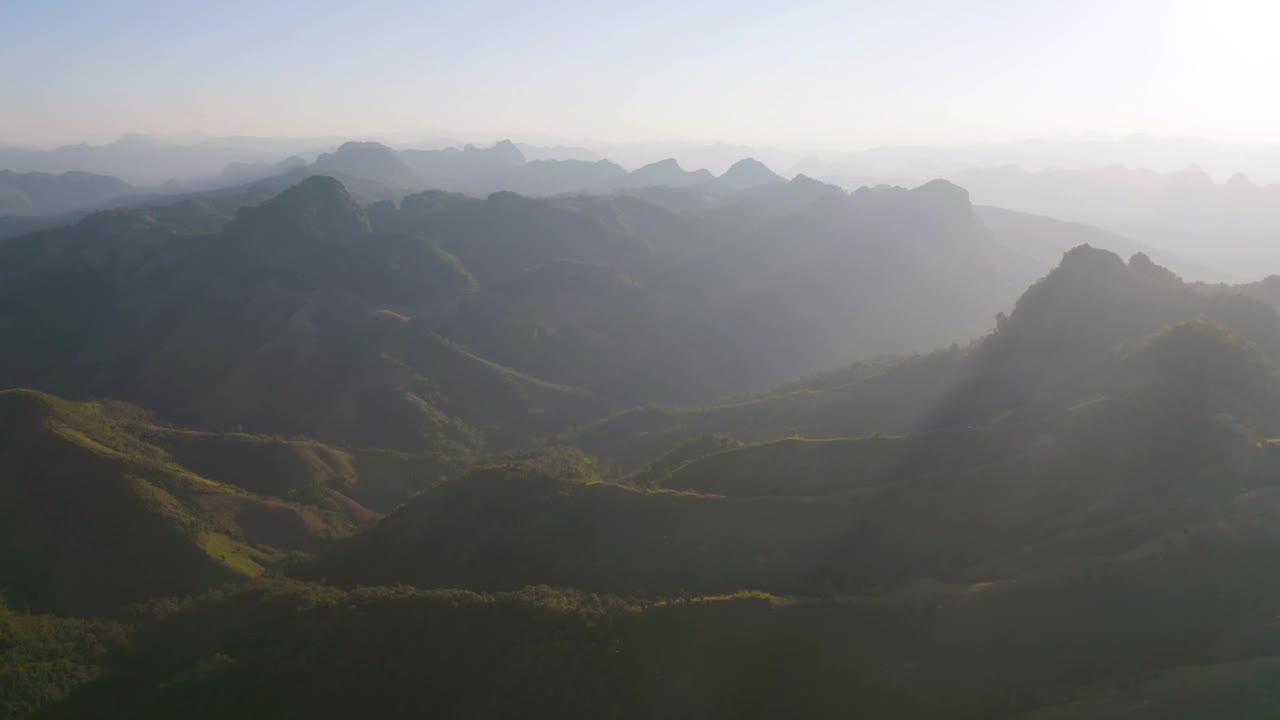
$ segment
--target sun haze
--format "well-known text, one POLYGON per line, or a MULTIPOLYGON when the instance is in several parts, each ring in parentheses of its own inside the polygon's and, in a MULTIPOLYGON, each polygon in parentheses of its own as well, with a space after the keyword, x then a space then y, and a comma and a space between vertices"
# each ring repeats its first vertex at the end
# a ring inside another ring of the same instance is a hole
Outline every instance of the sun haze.
POLYGON ((907 1, 903 2, 597 2, 338 2, 334 0, 259 2, 13 0, 0 7, 0 93, 7 101, 0 119, 0 144, 54 144, 107 139, 125 132, 314 136, 419 130, 586 141, 685 140, 762 143, 795 147, 994 141, 1077 133, 1196 135, 1236 139, 1273 139, 1280 124, 1280 99, 1266 91, 1280 51, 1268 36, 1278 13, 1269 3, 1088 0, 1076 3, 907 1))

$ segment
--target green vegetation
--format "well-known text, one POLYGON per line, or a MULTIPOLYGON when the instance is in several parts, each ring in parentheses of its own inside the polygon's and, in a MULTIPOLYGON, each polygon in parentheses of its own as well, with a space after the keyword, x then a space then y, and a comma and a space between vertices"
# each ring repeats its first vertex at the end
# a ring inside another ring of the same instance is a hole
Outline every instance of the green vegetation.
POLYGON ((391 507, 413 493, 403 476, 423 466, 414 458, 393 458, 359 472, 349 454, 312 442, 289 442, 256 437, 180 431, 153 424, 145 415, 118 403, 75 403, 30 390, 0 391, 0 423, 7 429, 0 440, 0 587, 14 606, 66 612, 103 612, 156 595, 196 592, 239 578, 257 576, 295 551, 315 551, 326 543, 380 517, 347 495, 361 496, 367 479, 372 495, 384 497, 391 507))
POLYGON ((126 643, 105 657, 94 655, 73 694, 46 698, 43 717, 82 717, 87 713, 142 717, 227 717, 249 709, 281 718, 442 714, 459 717, 500 716, 646 717, 688 713, 735 717, 743 712, 828 717, 867 713, 900 717, 941 717, 945 695, 926 697, 874 682, 858 660, 857 645, 819 644, 811 616, 798 607, 753 594, 649 604, 537 587, 495 596, 455 590, 415 591, 402 588, 369 588, 349 593, 272 580, 179 603, 157 603, 137 618, 126 643))
MULTIPOLYGON (((662 163, 644 171, 692 184, 608 197, 531 199, 504 192, 482 199, 431 191, 365 209, 335 178, 312 178, 248 208, 211 196, 164 208, 97 213, 76 226, 19 237, 0 245, 0 329, 17 342, 0 359, 0 382, 42 389, 0 391, 0 709, 5 717, 863 717, 1037 720, 1083 717, 1269 716, 1275 709, 1280 540, 1280 321, 1266 285, 1237 288, 1187 284, 1140 254, 1127 262, 1104 250, 1077 246, 987 331, 999 297, 1012 282, 962 191, 944 183, 846 194, 810 181, 777 182, 747 163, 716 188, 662 163), (928 348, 962 332, 977 339, 936 352, 869 360, 760 392, 767 384, 855 357, 854 348, 928 348)), ((453 161, 352 145, 323 161, 356 173, 415 173, 453 161)), ((504 167, 512 148, 496 147, 485 161, 504 167)))
POLYGON ((115 621, 65 618, 46 615, 31 615, 9 610, 0 597, 0 689, 0 718, 23 718, 32 716, 39 710, 54 706, 78 688, 101 677, 105 655, 125 644, 128 636, 127 627, 115 621))

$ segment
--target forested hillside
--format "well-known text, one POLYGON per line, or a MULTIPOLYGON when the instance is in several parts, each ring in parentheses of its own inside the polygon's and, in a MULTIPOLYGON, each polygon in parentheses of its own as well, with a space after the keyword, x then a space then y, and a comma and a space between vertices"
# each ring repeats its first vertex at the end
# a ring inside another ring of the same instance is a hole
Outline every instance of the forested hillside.
POLYGON ((1220 700, 1267 717, 1277 699, 1260 687, 1276 676, 1274 561, 1280 461, 1280 322, 1267 281, 1242 287, 1187 283, 1139 252, 1126 261, 1103 247, 1074 246, 1038 281, 1037 262, 1078 232, 1099 242, 1110 236, 1018 215, 989 227, 962 190, 946 183, 846 192, 803 178, 783 183, 747 163, 722 183, 559 198, 426 192, 364 206, 335 178, 314 176, 271 196, 214 195, 151 208, 108 211, 0 244, 0 326, 12 342, 0 361, 0 384, 23 389, 0 392, 0 676, 6 717, 304 717, 378 713, 474 716, 1035 718, 1188 717, 1220 700))

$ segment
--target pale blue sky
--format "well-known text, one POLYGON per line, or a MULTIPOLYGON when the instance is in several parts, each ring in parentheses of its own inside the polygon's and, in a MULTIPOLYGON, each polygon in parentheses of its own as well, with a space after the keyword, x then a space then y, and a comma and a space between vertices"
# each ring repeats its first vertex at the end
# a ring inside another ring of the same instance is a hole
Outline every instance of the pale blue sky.
POLYGON ((781 2, 727 1, 565 2, 559 0, 439 2, 327 0, 0 0, 0 144, 69 142, 112 137, 124 132, 284 135, 362 134, 428 128, 457 133, 599 141, 684 140, 765 143, 790 147, 860 147, 879 143, 992 141, 1081 133, 1198 134, 1227 139, 1280 139, 1280 103, 1273 88, 1280 52, 1272 38, 1280 15, 1271 2, 1174 0, 781 2))

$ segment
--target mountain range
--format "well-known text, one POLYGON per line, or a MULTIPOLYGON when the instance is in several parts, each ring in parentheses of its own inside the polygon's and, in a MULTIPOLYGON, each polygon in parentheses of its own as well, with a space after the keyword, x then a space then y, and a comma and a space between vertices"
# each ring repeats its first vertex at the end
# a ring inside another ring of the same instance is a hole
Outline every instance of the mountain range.
POLYGON ((362 208, 338 181, 314 176, 256 207, 231 208, 270 188, 193 198, 171 205, 97 213, 71 226, 0 243, 0 312, 13 336, 31 335, 31 350, 0 363, 4 385, 41 387, 77 397, 98 394, 134 401, 180 421, 345 439, 345 427, 372 428, 367 412, 405 403, 397 440, 378 438, 388 447, 416 446, 415 433, 455 435, 435 411, 468 416, 462 436, 502 434, 514 416, 455 394, 462 385, 436 376, 443 372, 502 376, 477 388, 543 395, 550 404, 536 415, 549 433, 601 410, 646 401, 701 402, 836 366, 858 356, 927 349, 980 334, 1043 266, 1009 246, 1011 235, 1034 239, 1037 220, 995 236, 984 228, 962 190, 944 183, 850 194, 803 178, 732 191, 735 173, 687 188, 688 209, 678 212, 631 195, 537 199, 499 192, 484 199, 431 191, 362 208), (309 409, 290 421, 271 408, 296 408, 304 396, 309 409), (877 309, 892 306, 899 319, 887 323, 877 309), (258 387, 296 399, 273 402, 258 387))
MULTIPOLYGON (((430 483, 384 519, 354 498, 404 490, 404 454, 369 460, 315 443, 173 429, 126 405, 69 403, 28 391, 0 394, 5 421, 31 430, 3 445, 4 462, 41 467, 14 516, 67 517, 59 522, 5 524, 9 533, 55 533, 74 549, 34 561, 69 571, 88 598, 94 571, 120 581, 130 577, 118 557, 145 557, 150 568, 175 567, 113 588, 189 591, 274 565, 310 584, 259 577, 186 601, 151 604, 120 620, 75 621, 4 611, 10 658, 42 653, 60 664, 41 681, 22 677, 14 703, 52 686, 62 699, 44 708, 55 716, 74 716, 103 705, 149 715, 219 716, 249 707, 275 707, 285 716, 331 713, 334 708, 416 708, 491 715, 514 701, 527 713, 715 714, 743 705, 829 717, 855 712, 902 717, 1196 717, 1210 707, 1235 714, 1274 707, 1265 687, 1277 675, 1271 611, 1280 589, 1265 571, 1276 550, 1273 435, 1280 426, 1280 318, 1271 306, 1235 291, 1185 283, 1140 255, 1126 262, 1106 251, 1081 245, 1022 297, 994 333, 966 348, 846 370, 733 405, 694 411, 634 473, 619 475, 574 448, 552 448, 486 461, 455 477, 430 483), (131 517, 129 538, 147 539, 145 527, 191 539, 186 561, 173 541, 123 546, 91 541, 101 517, 131 517), (500 673, 504 690, 494 698, 469 685, 481 667, 500 673), (399 685, 447 656, 411 700, 399 685), (281 549, 327 542, 296 564, 279 565, 281 549), (633 599, 529 587, 542 582, 633 599), (369 658, 352 671, 339 658, 369 658), (891 400, 910 395, 914 413, 891 400), (302 535, 282 535, 294 517, 302 535), (745 584, 771 593, 733 593, 745 584), (516 646, 540 660, 519 662, 516 646), (859 421, 886 429, 864 434, 859 421)), ((77 597, 48 574, 17 575, 7 562, 6 595, 21 604, 77 597)), ((633 430, 634 420, 620 417, 561 437, 560 442, 602 449, 633 430)))
MULTIPOLYGON (((230 208, 262 200, 316 173, 336 177, 361 204, 399 200, 418 191, 441 190, 483 197, 500 191, 536 197, 629 194, 680 212, 715 203, 720 198, 754 187, 779 183, 785 179, 751 157, 730 163, 720 175, 685 168, 673 157, 629 169, 578 148, 546 148, 503 141, 489 147, 399 150, 377 142, 344 142, 331 152, 314 150, 289 156, 247 153, 277 147, 265 141, 241 143, 208 141, 207 145, 220 151, 242 149, 253 159, 230 161, 220 171, 139 190, 118 179, 73 173, 57 176, 9 172, 0 178, 0 239, 76 220, 91 210, 115 207, 147 207, 187 200, 212 200, 230 208)), ((910 168, 909 157, 890 148, 873 151, 898 160, 846 168, 846 174, 835 174, 837 167, 800 163, 807 171, 796 177, 816 177, 849 190, 886 185, 920 185, 939 175, 966 189, 979 206, 1039 215, 1094 226, 1114 235, 1104 245, 1127 253, 1144 251, 1185 276, 1210 281, 1246 281, 1280 268, 1280 260, 1270 248, 1269 239, 1280 224, 1274 187, 1257 184, 1240 172, 1218 185, 1198 165, 1167 173, 1141 169, 1142 165, 1097 167, 1081 164, 1028 171, 1017 165, 991 165, 991 159, 1022 157, 995 147, 970 149, 952 165, 935 173, 910 168)), ((1113 150, 1136 164, 1168 152, 1194 158, 1218 146, 1202 143, 1175 143, 1138 138, 1116 144, 1094 143, 1099 162, 1113 150)), ((128 138, 111 147, 126 155, 134 145, 160 152, 170 146, 145 138, 128 138)), ((1076 144, 1028 144, 1056 158, 1076 144)), ((1029 167, 1042 167, 1048 161, 1033 154, 1023 159, 1029 167)), ((922 147, 917 154, 932 160, 947 154, 922 147)), ((1047 268, 1064 247, 1036 261, 1047 268)), ((984 211, 999 226, 998 210, 984 211)))
POLYGON ((715 176, 667 162, 603 178, 595 195, 466 194, 438 189, 394 195, 422 178, 479 186, 497 177, 604 174, 596 160, 526 161, 517 146, 407 152, 359 143, 262 181, 106 210, 0 242, 0 388, 0 493, 0 710, 8 717, 304 717, 349 715, 694 717, 1119 718, 1267 717, 1279 706, 1280 640, 1275 622, 1280 405, 1280 295, 1271 279, 1239 286, 1185 281, 1136 243, 1095 228, 971 203, 967 191, 947 181, 846 191, 802 175, 788 181, 748 159, 715 176))

